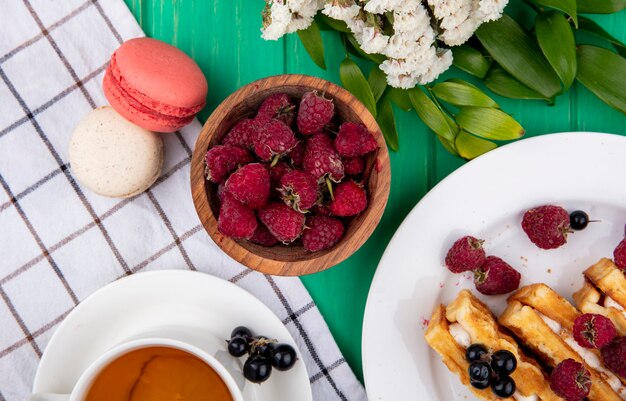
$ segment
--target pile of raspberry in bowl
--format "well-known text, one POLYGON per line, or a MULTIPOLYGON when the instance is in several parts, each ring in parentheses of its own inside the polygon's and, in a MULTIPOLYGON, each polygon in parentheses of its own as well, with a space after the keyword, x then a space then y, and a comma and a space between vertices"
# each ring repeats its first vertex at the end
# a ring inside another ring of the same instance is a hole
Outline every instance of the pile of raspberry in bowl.
POLYGON ((289 245, 300 244, 310 253, 332 248, 342 239, 348 220, 364 211, 368 204, 368 195, 363 183, 366 176, 366 156, 378 149, 377 141, 364 124, 341 121, 335 110, 334 102, 316 91, 308 91, 297 102, 285 93, 272 94, 264 100, 253 118, 246 118, 236 123, 218 145, 211 147, 206 154, 206 179, 217 187, 219 202, 218 230, 224 235, 239 240, 248 240, 259 245, 269 247, 281 244, 289 245))

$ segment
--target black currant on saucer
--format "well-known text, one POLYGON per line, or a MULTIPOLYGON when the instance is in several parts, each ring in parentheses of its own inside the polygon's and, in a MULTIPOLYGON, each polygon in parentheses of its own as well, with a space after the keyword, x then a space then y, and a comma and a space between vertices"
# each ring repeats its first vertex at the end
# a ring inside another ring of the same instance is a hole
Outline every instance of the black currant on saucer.
POLYGON ((491 366, 494 372, 500 375, 509 375, 514 372, 517 367, 517 361, 513 353, 509 351, 505 350, 500 350, 493 353, 491 357, 491 366))
POLYGON ((491 382, 492 374, 492 370, 488 362, 480 361, 475 361, 470 364, 468 371, 470 378, 470 384, 474 387, 480 389, 484 389, 490 386, 491 382))
POLYGON ((513 379, 506 375, 501 375, 496 378, 491 385, 492 390, 495 395, 502 398, 507 398, 513 396, 516 390, 516 385, 513 379))
POLYGON ((235 328, 234 328, 232 332, 231 333, 231 338, 238 337, 242 337, 248 339, 252 337, 253 335, 250 329, 244 326, 239 326, 235 328))
POLYGON ((467 348, 466 353, 466 358, 468 362, 480 361, 483 360, 486 355, 488 355, 488 351, 486 347, 481 344, 472 344, 467 348))
POLYGON ((240 336, 235 336, 228 341, 228 350, 229 354, 235 357, 240 357, 244 355, 249 351, 250 347, 248 339, 240 336))
POLYGON ((269 360, 259 355, 254 355, 248 358, 244 364, 243 371, 244 377, 249 381, 255 383, 261 383, 265 381, 271 376, 272 366, 269 360))
POLYGON ((586 228, 590 221, 589 219, 589 215, 585 212, 581 210, 577 210, 570 213, 570 227, 574 230, 578 231, 582 230, 586 228))
POLYGON ((279 344, 274 347, 270 360, 273 367, 280 371, 285 371, 291 369, 294 365, 297 359, 296 352, 294 348, 290 345, 286 344, 279 344))

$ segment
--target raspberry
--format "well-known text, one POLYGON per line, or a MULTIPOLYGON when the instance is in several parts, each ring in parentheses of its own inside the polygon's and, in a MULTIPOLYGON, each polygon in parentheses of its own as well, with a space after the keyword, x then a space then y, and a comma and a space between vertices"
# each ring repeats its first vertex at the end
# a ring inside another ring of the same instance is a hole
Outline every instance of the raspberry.
POLYGON ((541 249, 555 249, 565 244, 567 240, 567 235, 570 231, 570 220, 568 212, 563 207, 549 205, 545 205, 525 211, 521 225, 524 231, 528 236, 531 241, 541 249))
POLYGON ((293 242, 301 235, 305 222, 305 218, 303 214, 298 212, 281 202, 270 202, 267 206, 258 212, 258 216, 261 221, 268 229, 272 235, 282 242, 286 244, 293 242))
POLYGON ((597 314, 584 314, 577 317, 574 322, 573 331, 574 337, 578 344, 585 348, 590 348, 594 349, 601 348, 610 343, 611 343, 617 334, 616 328, 611 320, 604 316, 597 314))
POLYGON ((303 167, 304 171, 310 174, 319 182, 324 180, 327 175, 333 182, 340 182, 344 176, 344 167, 338 154, 334 148, 331 138, 326 134, 321 133, 314 135, 308 139, 304 156, 303 167))
POLYGON ((367 206, 367 198, 365 190, 352 180, 351 180, 340 183, 334 190, 334 200, 331 201, 329 208, 333 215, 346 217, 347 216, 353 216, 362 212, 367 206))
POLYGON ((270 189, 270 176, 264 165, 259 163, 252 163, 243 166, 230 176, 225 184, 226 191, 233 195, 236 199, 252 209, 259 209, 265 206, 269 197, 270 189))
POLYGON ((305 249, 311 252, 315 252, 330 248, 339 242, 343 235, 344 231, 344 227, 341 221, 335 218, 318 215, 314 215, 306 218, 306 225, 308 228, 304 230, 302 237, 303 245, 305 249))
POLYGON ((205 175, 208 180, 215 183, 220 183, 226 180, 231 172, 237 169, 239 165, 250 163, 253 160, 248 151, 242 148, 228 145, 218 145, 211 148, 207 153, 205 159, 206 166, 205 169, 205 175))
POLYGON ((359 157, 353 157, 351 158, 342 158, 342 162, 344 167, 345 174, 352 176, 356 176, 360 175, 363 171, 365 166, 365 162, 363 158, 359 157))
POLYGON ((225 191, 223 201, 220 208, 218 223, 218 230, 223 234, 230 237, 238 239, 249 239, 254 233, 257 227, 257 221, 253 210, 240 203, 229 193, 225 191))
POLYGON ((271 120, 265 124, 253 141, 254 149, 255 152, 262 160, 267 161, 271 159, 275 156, 283 156, 293 149, 297 145, 297 140, 292 130, 282 122, 278 120, 271 120))
POLYGON ((619 268, 626 273, 626 239, 623 239, 618 245, 615 249, 614 252, 614 262, 617 266, 619 268))
POLYGON ((251 235, 250 241, 257 244, 268 247, 275 245, 279 242, 269 231, 263 224, 258 224, 257 228, 252 236, 251 235))
POLYGON ((623 379, 626 379, 626 337, 619 337, 611 343, 601 349, 601 353, 604 363, 610 370, 623 379))
POLYGON ((223 202, 224 195, 226 191, 225 188, 225 184, 223 183, 219 183, 221 184, 218 184, 216 193, 220 202, 223 202))
POLYGON ((278 93, 270 96, 265 99, 259 108, 257 114, 256 119, 266 122, 272 119, 280 120, 288 126, 292 126, 295 112, 295 106, 287 94, 282 93, 278 93))
POLYGON ((378 145, 374 137, 367 129, 365 125, 358 123, 346 122, 341 125, 334 142, 335 147, 338 153, 343 157, 354 157, 364 155, 377 149, 378 145))
POLYGON ((280 188, 280 183, 283 176, 290 172, 294 169, 284 162, 279 162, 273 166, 268 166, 269 173, 270 177, 271 187, 270 189, 272 190, 280 188))
POLYGON ((245 119, 238 122, 227 134, 222 140, 222 144, 227 145, 236 146, 248 149, 251 149, 253 144, 253 139, 257 136, 259 131, 262 127, 262 125, 258 120, 250 119, 245 119))
POLYGON ((319 95, 316 91, 311 91, 306 93, 302 96, 297 117, 297 127, 301 134, 308 135, 318 133, 330 122, 334 114, 334 105, 332 100, 319 95))
POLYGON ((281 186, 279 190, 285 203, 299 212, 303 212, 309 209, 318 201, 319 193, 315 179, 306 173, 298 170, 294 170, 284 175, 281 179, 281 186))
POLYGON ((457 240, 448 251, 445 260, 445 264, 450 271, 454 273, 459 273, 476 270, 482 266, 486 259, 485 251, 482 246, 484 241, 471 236, 466 236, 457 240))
POLYGON ((493 256, 488 256, 482 266, 474 272, 474 279, 477 290, 483 294, 488 295, 496 295, 508 293, 518 288, 521 277, 520 273, 500 258, 493 256))
POLYGON ((310 213, 311 212, 315 215, 331 216, 331 214, 330 210, 327 205, 322 205, 316 204, 310 209, 310 213))
POLYGON ((572 359, 566 359, 557 365, 553 370, 550 377, 550 386, 554 393, 568 401, 581 401, 589 394, 591 386, 591 379, 589 371, 580 363, 572 359))
POLYGON ((301 168, 304 160, 304 155, 306 146, 305 145, 304 141, 298 141, 297 145, 286 155, 291 159, 292 163, 291 163, 294 167, 298 167, 301 168))

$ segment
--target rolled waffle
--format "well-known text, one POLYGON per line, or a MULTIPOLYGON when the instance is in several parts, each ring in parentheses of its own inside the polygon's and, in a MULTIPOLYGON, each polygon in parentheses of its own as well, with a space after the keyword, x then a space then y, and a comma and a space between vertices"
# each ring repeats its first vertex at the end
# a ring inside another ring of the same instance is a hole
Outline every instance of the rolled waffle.
POLYGON ((573 359, 584 365, 591 375, 591 389, 588 397, 589 401, 615 401, 626 400, 626 387, 619 378, 602 365, 598 350, 591 350, 580 347, 573 338, 572 329, 575 319, 581 314, 578 310, 562 297, 545 284, 534 284, 522 288, 509 297, 507 307, 499 319, 500 324, 508 328, 517 336, 519 340, 533 350, 547 365, 554 367, 565 359, 573 359))
POLYGON ((477 397, 483 400, 499 400, 490 389, 478 390, 470 385, 468 372, 469 364, 465 358, 466 347, 474 343, 482 344, 492 351, 499 350, 507 350, 513 353, 517 360, 517 368, 511 375, 517 386, 518 394, 528 397, 535 395, 542 401, 562 400, 553 393, 547 379, 538 363, 533 359, 526 356, 520 349, 514 339, 502 331, 494 316, 485 305, 481 302, 468 290, 462 290, 455 300, 446 307, 442 305, 437 307, 431 319, 425 335, 426 341, 435 351, 439 353, 447 367, 460 378, 464 385, 468 386, 477 397))
POLYGON ((590 267, 584 272, 585 280, 582 288, 573 295, 577 307, 584 313, 591 313, 603 315, 612 320, 616 327, 619 335, 626 336, 626 275, 609 259, 602 259, 597 263, 590 267))

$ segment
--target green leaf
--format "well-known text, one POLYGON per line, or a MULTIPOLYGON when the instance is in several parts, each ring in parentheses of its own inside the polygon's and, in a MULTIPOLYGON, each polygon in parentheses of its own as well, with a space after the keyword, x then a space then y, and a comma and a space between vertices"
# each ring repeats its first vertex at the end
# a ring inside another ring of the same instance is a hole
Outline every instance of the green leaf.
POLYGON ((392 102, 402 110, 407 111, 411 110, 412 108, 411 102, 408 95, 408 91, 403 89, 390 87, 388 90, 389 97, 392 102))
POLYGON ((609 14, 618 12, 626 8, 626 0, 577 0, 578 13, 605 14, 609 14))
POLYGON ((306 29, 297 31, 299 37, 306 50, 314 62, 322 69, 326 69, 324 57, 324 47, 320 31, 317 23, 314 20, 311 25, 306 29))
POLYGON ((514 78, 498 65, 496 64, 491 68, 484 81, 485 85, 492 91, 497 94, 504 97, 518 99, 548 99, 536 91, 529 88, 514 78))
POLYGON ((511 140, 516 139, 524 135, 525 131, 519 123, 509 115, 499 109, 476 107, 463 107, 457 115, 456 120, 461 129, 483 138, 497 140, 511 140))
POLYGON ((462 70, 470 74, 480 78, 484 78, 492 62, 491 60, 484 57, 480 51, 466 44, 452 48, 453 58, 453 65, 462 70))
POLYGON ((578 65, 577 80, 607 104, 623 113, 626 113, 626 59, 608 50, 594 46, 582 45, 578 49, 578 65))
POLYGON ((606 31, 599 25, 591 19, 581 16, 579 19, 579 25, 578 29, 591 33, 612 43, 618 53, 624 57, 626 57, 626 46, 620 41, 611 35, 606 31))
POLYGON ((340 65, 340 78, 342 85, 364 104, 374 117, 376 117, 376 103, 371 89, 368 83, 360 69, 356 63, 348 58, 346 58, 340 65))
POLYGON ((346 34, 346 37, 353 50, 357 53, 357 55, 365 59, 372 61, 377 64, 381 64, 382 62, 386 60, 386 57, 380 54, 369 54, 365 52, 361 49, 359 44, 353 34, 346 34))
POLYGON ((315 21, 316 20, 325 25, 333 30, 340 32, 349 33, 351 32, 344 21, 337 20, 329 17, 322 13, 318 13, 315 17, 315 21))
POLYGON ((409 98, 414 109, 419 116, 429 128, 433 130, 437 134, 449 140, 453 139, 455 134, 446 120, 445 115, 429 97, 418 87, 408 90, 409 98))
POLYGON ((386 141, 390 149, 394 151, 397 151, 399 147, 398 139, 398 135, 395 123, 395 119, 392 107, 389 99, 387 95, 382 97, 378 103, 378 111, 376 119, 380 127, 386 141))
POLYGON ((378 102, 387 87, 386 77, 383 71, 379 69, 377 65, 375 65, 370 72, 368 78, 368 82, 374 96, 375 101, 378 102))
POLYGON ((524 84, 547 98, 555 97, 561 90, 561 85, 558 77, 538 47, 520 26, 508 15, 504 14, 500 19, 483 24, 476 32, 477 37, 494 59, 511 75, 524 84))
POLYGON ((473 159, 483 154, 496 148, 496 144, 492 142, 475 136, 461 130, 457 136, 455 142, 455 146, 458 153, 462 158, 469 160, 473 159))
POLYGON ((451 104, 458 106, 499 107, 497 103, 483 92, 472 85, 466 85, 461 83, 451 81, 436 84, 432 89, 432 90, 439 99, 451 104))
POLYGON ((574 22, 575 26, 578 27, 577 10, 577 5, 576 0, 533 0, 537 5, 541 6, 553 8, 561 11, 570 16, 574 22))
POLYGON ((455 146, 454 142, 440 136, 437 136, 437 137, 442 145, 447 151, 453 155, 458 157, 460 156, 455 146))
POLYGON ((575 79, 576 73, 576 46, 573 32, 571 27, 566 18, 562 13, 555 11, 550 11, 543 13, 539 13, 536 18, 535 24, 536 34, 540 48, 563 83, 564 91, 567 91, 575 79))

